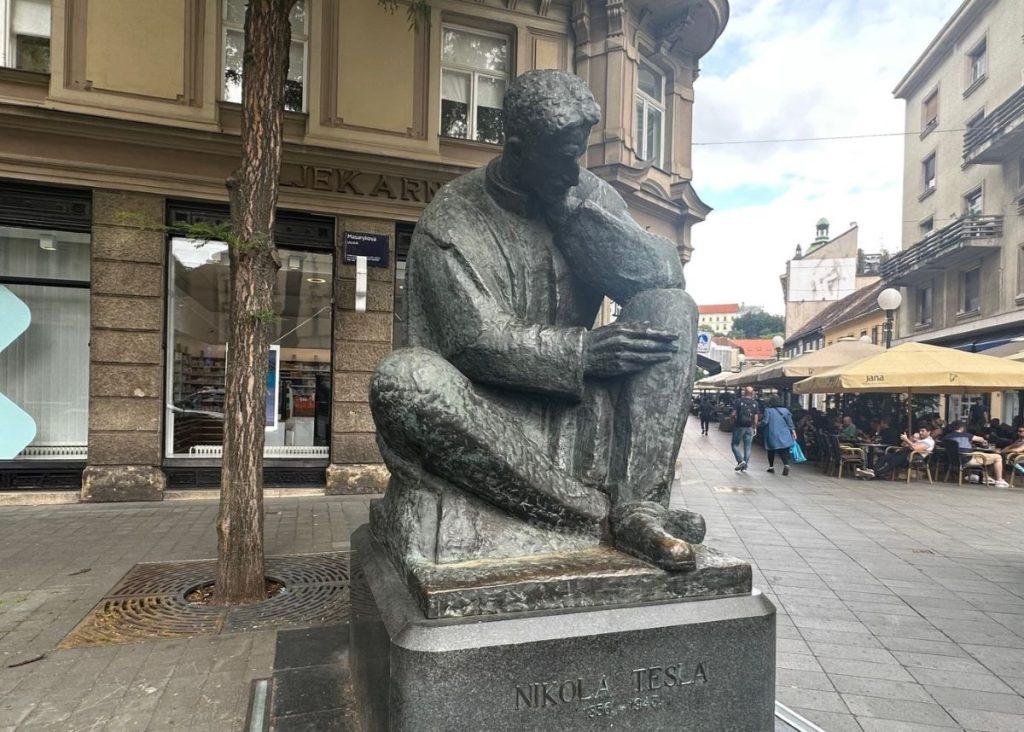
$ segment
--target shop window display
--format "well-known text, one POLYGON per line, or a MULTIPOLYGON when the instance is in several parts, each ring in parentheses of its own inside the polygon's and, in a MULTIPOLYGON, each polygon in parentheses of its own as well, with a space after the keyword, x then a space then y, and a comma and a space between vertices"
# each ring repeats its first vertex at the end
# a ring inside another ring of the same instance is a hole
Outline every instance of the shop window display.
MULTIPOLYGON (((26 412, 35 426, 25 420, 17 435, 5 435, 13 441, 24 439, 15 449, 17 459, 82 459, 86 458, 88 431, 90 238, 88 234, 37 229, 0 226, 0 288, 6 290, 3 303, 12 310, 9 314, 0 307, 0 318, 7 320, 28 308, 27 328, 0 352, 0 393, 14 404, 5 407, 26 412)), ((9 428, 17 420, 0 414, 9 428)))
MULTIPOLYGON (((231 348, 226 341, 230 301, 227 245, 221 242, 199 242, 175 237, 171 243, 168 309, 168 385, 166 454, 175 457, 218 457, 222 454, 225 359, 231 348)), ((271 326, 270 374, 268 378, 268 417, 264 452, 266 457, 327 458, 329 449, 331 393, 331 289, 333 258, 330 253, 278 247, 281 268, 278 272, 274 309, 278 316, 271 326)))

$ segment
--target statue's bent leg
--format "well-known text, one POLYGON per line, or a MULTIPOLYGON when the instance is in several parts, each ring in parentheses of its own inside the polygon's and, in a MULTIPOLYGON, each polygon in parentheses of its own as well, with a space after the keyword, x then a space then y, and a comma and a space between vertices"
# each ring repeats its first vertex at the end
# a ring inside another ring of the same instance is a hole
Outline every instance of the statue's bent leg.
POLYGON ((370 403, 379 438, 397 456, 521 518, 556 527, 596 529, 608 515, 607 497, 568 474, 546 456, 543 449, 527 437, 512 415, 476 392, 468 379, 436 352, 421 348, 407 348, 393 352, 379 364, 371 384, 370 403))
POLYGON ((691 297, 682 289, 658 289, 640 292, 624 305, 618 322, 647 324, 652 328, 679 334, 679 349, 669 360, 638 372, 625 380, 617 397, 609 480, 615 505, 647 500, 668 507, 675 465, 689 411, 695 356, 694 347, 697 324, 697 308, 691 297))

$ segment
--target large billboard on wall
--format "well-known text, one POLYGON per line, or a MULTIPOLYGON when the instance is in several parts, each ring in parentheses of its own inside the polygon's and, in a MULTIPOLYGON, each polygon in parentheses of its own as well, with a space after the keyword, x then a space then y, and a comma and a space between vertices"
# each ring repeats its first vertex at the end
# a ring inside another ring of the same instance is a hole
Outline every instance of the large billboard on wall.
POLYGON ((837 301, 853 293, 856 288, 856 272, 857 262, 856 258, 828 258, 824 259, 807 259, 790 261, 788 301, 837 301))

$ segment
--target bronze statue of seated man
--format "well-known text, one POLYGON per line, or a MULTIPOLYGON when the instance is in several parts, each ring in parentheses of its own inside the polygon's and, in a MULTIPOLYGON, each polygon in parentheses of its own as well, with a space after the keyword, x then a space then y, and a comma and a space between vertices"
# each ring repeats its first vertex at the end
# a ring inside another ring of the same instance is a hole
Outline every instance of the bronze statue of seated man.
POLYGON ((436 565, 557 553, 608 544, 671 572, 695 568, 694 546, 704 539, 702 516, 668 508, 674 468, 688 411, 693 372, 697 310, 684 288, 682 265, 672 241, 645 231, 628 215, 624 201, 608 184, 579 165, 600 110, 583 80, 563 71, 531 71, 514 80, 503 101, 506 139, 503 154, 484 167, 448 183, 427 207, 416 228, 407 262, 409 348, 397 350, 379 364, 371 385, 371 405, 381 451, 392 475, 387 493, 371 510, 371 531, 400 566, 428 562, 436 565), (593 327, 605 296, 622 305, 617 323, 593 327))

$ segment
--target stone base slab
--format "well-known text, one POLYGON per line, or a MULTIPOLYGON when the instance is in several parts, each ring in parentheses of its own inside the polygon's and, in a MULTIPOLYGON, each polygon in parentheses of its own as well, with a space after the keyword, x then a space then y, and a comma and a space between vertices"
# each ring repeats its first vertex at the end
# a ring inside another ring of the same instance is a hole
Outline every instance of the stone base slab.
POLYGON ((775 608, 760 592, 705 600, 658 602, 623 606, 450 619, 426 619, 396 570, 364 526, 353 535, 351 662, 354 695, 368 730, 472 729, 521 730, 643 729, 648 730, 773 730, 775 684, 775 608))
POLYGON ((81 501, 90 502, 162 501, 166 483, 166 476, 160 468, 153 466, 87 466, 83 472, 82 482, 81 501))
POLYGON ((703 545, 694 546, 697 569, 687 572, 668 572, 607 545, 582 550, 511 559, 479 560, 448 564, 418 563, 408 565, 407 575, 414 598, 427 618, 464 617, 526 611, 600 607, 671 600, 698 599, 735 595, 749 595, 753 589, 750 564, 703 545))
POLYGON ((326 468, 326 495, 380 494, 385 492, 390 477, 390 473, 384 464, 332 464, 326 468))

